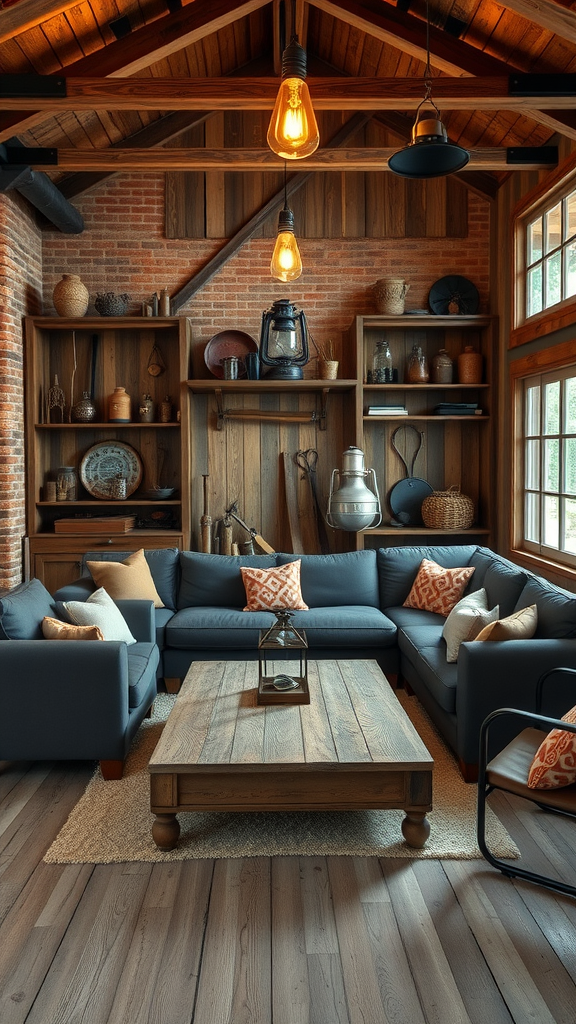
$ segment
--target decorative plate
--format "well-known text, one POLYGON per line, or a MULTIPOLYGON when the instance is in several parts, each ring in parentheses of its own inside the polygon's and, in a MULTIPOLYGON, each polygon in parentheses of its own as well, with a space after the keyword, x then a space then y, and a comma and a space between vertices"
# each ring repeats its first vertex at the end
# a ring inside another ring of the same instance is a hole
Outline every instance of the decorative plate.
POLYGON ((126 443, 115 441, 96 443, 86 452, 80 464, 80 478, 83 485, 92 496, 99 499, 108 499, 113 497, 112 484, 115 478, 119 476, 126 478, 126 493, 129 497, 138 487, 142 478, 142 463, 141 458, 137 451, 126 443))
POLYGON ((246 372, 243 360, 246 354, 258 351, 257 343, 249 334, 236 330, 227 330, 214 335, 205 347, 204 358, 207 367, 214 376, 223 379, 224 375, 222 360, 235 355, 239 359, 238 376, 243 378, 246 372))
POLYGON ((455 275, 442 277, 433 285, 429 294, 429 304, 433 313, 439 315, 445 315, 453 313, 464 315, 472 315, 478 311, 479 303, 479 293, 474 283, 463 277, 455 275))

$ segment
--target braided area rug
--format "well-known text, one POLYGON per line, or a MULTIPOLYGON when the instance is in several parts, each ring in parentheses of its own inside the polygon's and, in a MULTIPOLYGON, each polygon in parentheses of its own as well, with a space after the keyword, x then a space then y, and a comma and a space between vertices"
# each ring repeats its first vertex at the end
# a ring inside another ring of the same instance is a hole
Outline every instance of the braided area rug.
MULTIPOLYGON (((415 697, 408 697, 400 690, 397 695, 434 759, 433 809, 428 816, 432 831, 424 849, 413 849, 404 842, 400 828, 404 813, 400 810, 369 810, 324 812, 180 813, 181 833, 177 848, 169 852, 160 852, 150 835, 153 816, 150 811, 148 762, 176 697, 161 693, 155 701, 153 718, 144 721, 131 748, 121 781, 103 781, 98 768, 43 860, 48 863, 170 862, 189 859, 287 855, 314 856, 378 856, 398 858, 471 859, 481 857, 476 841, 476 785, 464 783, 454 758, 415 697)), ((519 851, 497 816, 487 807, 487 836, 491 848, 499 857, 518 858, 519 851)))

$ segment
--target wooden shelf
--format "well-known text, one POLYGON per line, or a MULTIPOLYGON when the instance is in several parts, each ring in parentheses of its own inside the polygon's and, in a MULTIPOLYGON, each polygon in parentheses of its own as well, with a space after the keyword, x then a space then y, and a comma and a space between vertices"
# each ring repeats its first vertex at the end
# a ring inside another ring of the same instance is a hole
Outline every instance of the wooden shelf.
POLYGON ((431 383, 430 382, 421 384, 399 383, 371 384, 363 383, 364 390, 370 390, 385 391, 389 390, 404 391, 420 390, 424 391, 437 390, 466 390, 487 389, 491 386, 486 383, 477 383, 473 384, 465 383, 455 383, 447 384, 431 383))
POLYGON ((447 415, 425 414, 418 414, 414 415, 410 413, 406 415, 363 415, 363 421, 409 421, 473 421, 475 422, 488 420, 490 417, 486 415, 447 415))
POLYGON ((126 423, 102 422, 93 421, 87 422, 65 422, 61 423, 39 423, 35 424, 35 429, 46 430, 111 430, 115 431, 118 430, 140 428, 145 429, 180 428, 180 422, 176 421, 171 421, 167 423, 155 422, 147 422, 133 421, 126 423))
POLYGON ((361 536, 387 536, 410 535, 418 536, 435 535, 489 535, 490 529, 483 527, 472 527, 465 529, 437 529, 425 527, 412 527, 408 526, 398 527, 389 526, 387 527, 381 527, 370 530, 361 531, 361 536))
POLYGON ((193 393, 213 393, 219 390, 223 392, 250 393, 291 393, 337 391, 353 391, 357 385, 357 381, 353 379, 341 379, 329 380, 311 379, 288 381, 267 379, 265 378, 260 380, 249 380, 245 379, 233 380, 214 379, 208 380, 201 379, 185 381, 187 386, 193 393))
POLYGON ((40 501, 36 502, 36 507, 41 507, 73 509, 79 506, 103 506, 112 509, 120 508, 132 505, 146 505, 159 506, 174 505, 179 506, 181 503, 181 499, 165 499, 159 500, 139 498, 135 497, 124 500, 102 500, 90 498, 84 499, 79 499, 74 502, 58 501, 53 502, 45 501, 40 501))

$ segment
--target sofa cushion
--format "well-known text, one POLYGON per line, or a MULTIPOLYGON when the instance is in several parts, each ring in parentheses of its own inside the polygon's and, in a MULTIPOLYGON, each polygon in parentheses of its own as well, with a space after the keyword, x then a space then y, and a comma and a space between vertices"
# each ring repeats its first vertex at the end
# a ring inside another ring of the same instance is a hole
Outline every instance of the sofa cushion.
POLYGON ((300 559, 285 565, 266 568, 254 568, 242 566, 240 571, 246 594, 246 604, 243 611, 292 610, 308 610, 308 606, 302 599, 300 583, 300 559))
POLYGON ((94 560, 86 560, 86 565, 92 576, 96 587, 103 587, 113 600, 134 599, 152 600, 155 608, 162 608, 164 605, 158 593, 143 549, 139 549, 122 561, 94 560))
POLYGON ((529 577, 517 601, 516 610, 535 604, 538 612, 538 622, 535 637, 542 639, 567 638, 576 637, 576 596, 548 582, 535 577, 529 577))
POLYGON ((139 707, 147 692, 150 682, 151 676, 155 674, 159 658, 157 645, 143 642, 137 642, 129 647, 128 660, 128 674, 129 708, 135 708, 139 707))
POLYGON ((42 622, 45 616, 54 617, 55 607, 53 599, 42 583, 37 579, 31 579, 3 596, 0 600, 0 639, 43 639, 42 622))
POLYGON ((341 604, 344 586, 346 603, 350 605, 365 605, 379 608, 378 578, 376 564, 377 559, 376 550, 367 550, 326 555, 298 555, 279 553, 277 557, 279 566, 299 558, 301 562, 301 586, 303 599, 310 608, 337 606, 341 604))
MULTIPOLYGON (((164 605, 175 611, 179 576, 179 559, 180 551, 176 548, 160 548, 158 549, 144 549, 144 554, 149 567, 155 587, 164 605)), ((133 551, 92 551, 84 554, 82 561, 82 575, 91 576, 87 566, 87 561, 122 561, 134 554, 133 551)))
MULTIPOLYGON (((166 626, 166 646, 182 649, 222 649, 224 657, 227 649, 257 649, 260 630, 268 629, 276 620, 270 612, 246 612, 236 609, 208 608, 188 608, 178 611, 166 626)), ((389 618, 376 609, 364 606, 342 606, 316 609, 294 613, 290 623, 298 629, 304 629, 310 648, 330 647, 344 649, 373 647, 377 648, 394 646, 396 642, 396 628, 389 618)))
POLYGON ((456 545, 452 546, 407 546, 380 548, 377 552, 377 564, 379 581, 380 605, 382 609, 403 604, 410 591, 423 558, 429 559, 446 568, 454 568, 471 564, 471 558, 477 549, 476 545, 456 545))
POLYGON ((65 601, 60 603, 64 614, 69 617, 70 622, 79 625, 96 625, 100 627, 106 641, 121 641, 133 646, 136 641, 129 628, 123 615, 112 599, 103 588, 99 588, 84 601, 65 601))
POLYGON ((446 568, 429 559, 423 559, 409 594, 404 603, 405 606, 437 613, 447 616, 460 599, 469 580, 474 571, 474 567, 467 567, 446 568))
POLYGON ((256 555, 238 556, 216 555, 198 552, 187 551, 180 553, 181 578, 177 604, 179 610, 190 607, 233 608, 242 609, 246 602, 246 594, 240 571, 241 565, 256 568, 268 568, 276 565, 276 555, 256 555))
POLYGON ((476 571, 470 585, 470 591, 475 591, 481 587, 486 590, 488 607, 492 608, 498 603, 501 616, 508 616, 515 610, 518 599, 525 585, 527 577, 526 573, 512 564, 485 549, 481 549, 472 556, 470 564, 475 566, 476 571))
POLYGON ((457 663, 447 663, 445 642, 442 637, 443 617, 429 612, 407 609, 395 609, 393 615, 398 627, 398 644, 403 656, 407 658, 415 668, 418 675, 438 705, 450 713, 455 713, 456 699, 457 663))

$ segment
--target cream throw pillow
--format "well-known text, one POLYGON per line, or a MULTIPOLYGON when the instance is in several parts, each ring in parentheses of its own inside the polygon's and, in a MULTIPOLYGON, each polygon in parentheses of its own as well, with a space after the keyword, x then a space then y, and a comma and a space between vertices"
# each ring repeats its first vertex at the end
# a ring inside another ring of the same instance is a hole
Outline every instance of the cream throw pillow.
POLYGON ((132 599, 153 600, 155 609, 165 607, 156 589, 143 549, 139 549, 122 562, 104 561, 87 561, 86 564, 97 587, 103 587, 114 600, 132 599))
POLYGON ((101 630, 98 626, 90 625, 73 625, 51 617, 45 616, 42 621, 42 630, 44 638, 48 639, 69 640, 105 640, 101 630))
POLYGON ((444 625, 442 633, 447 645, 447 662, 452 663, 457 661, 460 644, 465 641, 469 641, 475 639, 484 626, 498 619, 499 613, 499 605, 492 610, 488 610, 486 589, 482 588, 461 599, 449 614, 444 625))
POLYGON ((104 589, 100 588, 88 597, 86 601, 68 601, 61 604, 74 624, 95 626, 99 627, 105 640, 123 641, 129 644, 135 644, 136 640, 131 633, 124 617, 114 602, 104 589))
POLYGON ((519 639, 528 639, 534 636, 537 626, 537 606, 534 604, 518 611, 505 618, 486 625, 476 637, 476 641, 501 641, 519 639))

